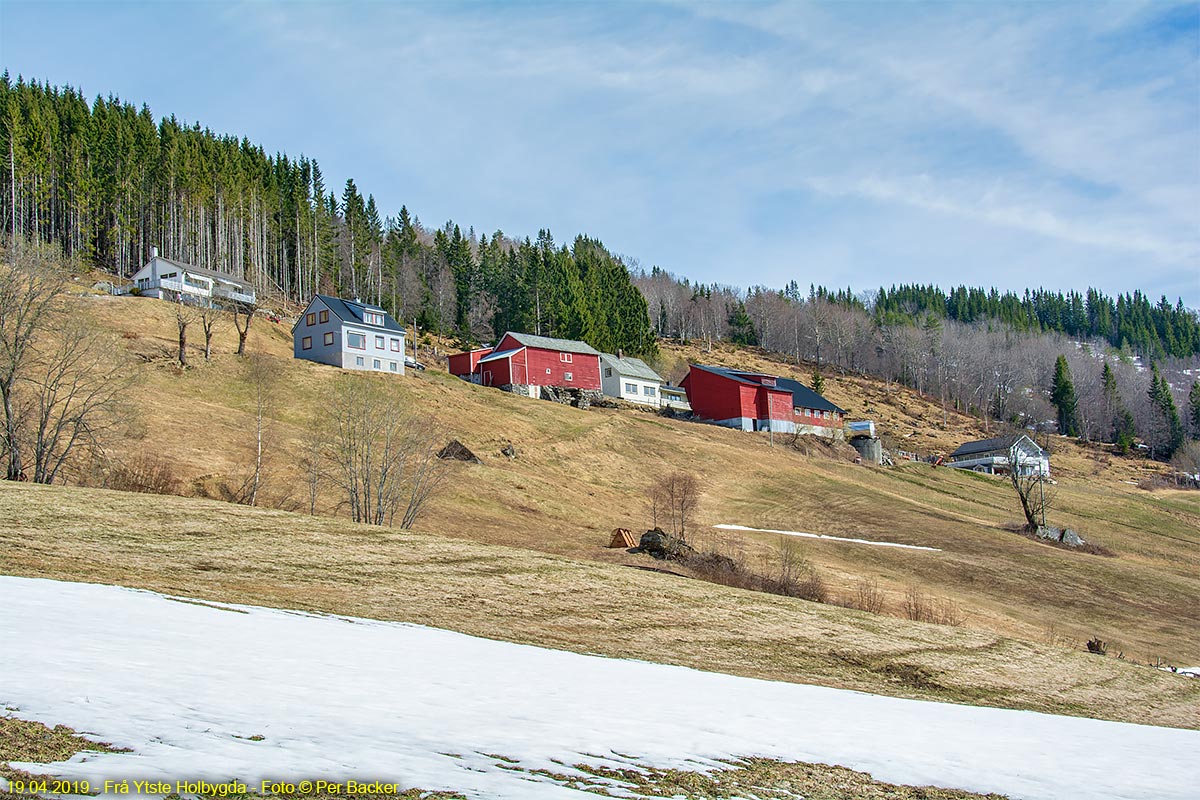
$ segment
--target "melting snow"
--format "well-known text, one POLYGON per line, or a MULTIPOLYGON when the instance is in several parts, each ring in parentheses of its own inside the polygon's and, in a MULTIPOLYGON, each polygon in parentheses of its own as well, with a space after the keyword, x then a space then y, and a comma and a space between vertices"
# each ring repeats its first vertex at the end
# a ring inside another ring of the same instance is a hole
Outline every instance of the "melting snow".
POLYGON ((58 723, 135 751, 127 754, 88 754, 54 766, 53 773, 74 779, 242 780, 254 787, 263 779, 302 778, 393 780, 403 784, 490 798, 582 798, 594 796, 497 766, 490 753, 518 760, 522 767, 565 771, 557 762, 604 761, 624 767, 623 753, 660 767, 703 768, 717 758, 748 755, 842 764, 893 782, 1004 792, 1015 798, 1195 798, 1200 781, 1200 732, 885 697, 813 686, 756 680, 669 666, 594 657, 488 640, 420 626, 212 603, 177 602, 161 594, 115 587, 0 576, 0 704, 22 718, 58 723))
POLYGON ((881 541, 842 537, 824 534, 771 529, 764 529, 732 524, 716 524, 714 528, 728 530, 773 533, 791 536, 878 546, 928 551, 941 552, 939 548, 881 541))

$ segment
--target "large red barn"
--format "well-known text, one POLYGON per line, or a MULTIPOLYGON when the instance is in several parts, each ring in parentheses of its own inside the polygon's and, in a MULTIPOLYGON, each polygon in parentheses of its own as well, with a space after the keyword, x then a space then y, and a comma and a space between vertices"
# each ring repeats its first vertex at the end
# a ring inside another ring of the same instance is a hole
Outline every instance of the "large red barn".
POLYGON ((450 373, 470 381, 536 397, 543 386, 600 392, 600 353, 584 342, 508 332, 490 349, 475 350, 449 356, 450 373))
POLYGON ((696 417, 721 425, 749 431, 762 430, 790 433, 800 431, 829 435, 842 428, 845 412, 798 381, 765 374, 711 366, 691 365, 689 373, 681 382, 696 417))

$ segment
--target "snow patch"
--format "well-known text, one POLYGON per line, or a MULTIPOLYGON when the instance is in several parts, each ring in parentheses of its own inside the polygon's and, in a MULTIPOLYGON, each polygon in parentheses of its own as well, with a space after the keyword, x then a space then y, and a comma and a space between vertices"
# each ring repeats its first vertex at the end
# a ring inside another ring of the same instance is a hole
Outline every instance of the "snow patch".
POLYGON ((846 765, 891 782, 1002 792, 1014 798, 1195 798, 1200 781, 1200 732, 886 697, 814 686, 756 680, 657 664, 602 658, 478 638, 414 625, 215 603, 179 603, 161 594, 108 586, 0 576, 0 704, 22 718, 64 725, 135 752, 86 755, 50 768, 59 776, 92 780, 242 780, 254 787, 264 779, 371 779, 486 798, 581 798, 594 796, 532 777, 527 770, 569 771, 561 765, 586 761, 624 767, 631 756, 646 765, 693 770, 714 765, 714 759, 748 755, 846 765), (524 771, 506 769, 489 753, 516 760, 524 771))
POLYGON ((712 527, 726 530, 773 533, 791 536, 860 544, 936 552, 941 552, 940 548, 912 545, 892 542, 842 537, 824 534, 771 529, 764 529, 732 524, 717 524, 712 527))

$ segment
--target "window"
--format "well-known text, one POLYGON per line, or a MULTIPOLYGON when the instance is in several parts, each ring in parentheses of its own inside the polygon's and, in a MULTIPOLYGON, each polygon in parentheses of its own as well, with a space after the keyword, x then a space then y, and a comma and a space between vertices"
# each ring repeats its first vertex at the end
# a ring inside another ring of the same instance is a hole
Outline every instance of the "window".
POLYGON ((637 385, 634 383, 625 383, 625 393, 637 395, 637 385))
POLYGON ((564 363, 572 363, 572 354, 568 353, 560 353, 560 361, 564 363))
POLYGON ((307 336, 302 338, 302 350, 310 350, 312 347, 312 336, 307 336))
POLYGON ((323 342, 326 346, 334 344, 334 338, 335 334, 332 332, 326 332, 323 338, 323 342))
POLYGON ((363 333, 347 332, 346 337, 346 345, 350 348, 363 350, 366 346, 366 337, 363 333))
POLYGON ((362 356, 358 356, 357 358, 356 356, 356 366, 362 367, 365 364, 364 359, 362 356))
POLYGON ((647 385, 643 387, 643 394, 648 397, 656 397, 656 387, 647 385))
POLYGON ((569 382, 574 380, 573 379, 573 373, 569 372, 565 372, 564 375, 564 379, 569 382))
POLYGON ((316 317, 315 313, 306 313, 306 326, 312 326, 316 324, 316 317))
POLYGON ((381 350, 385 348, 384 341, 384 337, 376 335, 375 340, 375 345, 376 349, 380 349, 381 350))
POLYGON ((321 310, 319 313, 319 323, 327 323, 329 319, 329 314, 328 310, 321 310))
POLYGON ((400 340, 397 338, 390 338, 390 345, 392 352, 400 352, 400 340))
POLYGON ((168 273, 164 273, 160 275, 160 279, 169 279, 177 277, 177 272, 170 272, 168 273))
POLYGON ((546 368, 546 373, 547 375, 551 374, 551 370, 550 368, 546 368))
POLYGON ((607 377, 612 377, 612 369, 610 368, 605 368, 604 372, 604 376, 607 377))
POLYGON ((383 315, 378 313, 367 311, 369 312, 364 312, 364 320, 367 324, 376 325, 383 325, 383 315))
POLYGON ((373 362, 373 369, 377 370, 381 369, 381 360, 379 359, 374 359, 373 362))
POLYGON ((398 368, 398 366, 397 362, 393 361, 389 362, 390 371, 395 372, 397 372, 398 368))

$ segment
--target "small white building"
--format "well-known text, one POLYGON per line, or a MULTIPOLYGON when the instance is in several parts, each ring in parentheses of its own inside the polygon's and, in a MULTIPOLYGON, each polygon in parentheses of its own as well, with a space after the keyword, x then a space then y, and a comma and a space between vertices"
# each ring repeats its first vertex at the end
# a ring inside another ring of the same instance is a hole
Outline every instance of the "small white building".
POLYGON ((636 358, 600 353, 601 387, 604 395, 631 402, 659 407, 663 404, 660 392, 665 380, 641 360, 636 358))
POLYGON ((314 296, 293 327, 294 357, 348 369, 372 371, 403 375, 405 371, 405 330, 382 308, 355 300, 346 300, 318 294, 314 296))
POLYGON ((1050 474, 1049 455, 1026 434, 965 442, 951 454, 948 466, 996 475, 1011 474, 1013 454, 1020 474, 1024 476, 1041 475, 1048 478, 1050 474))
POLYGON ((126 287, 123 293, 130 293, 135 289, 139 295, 172 300, 180 299, 185 302, 207 306, 226 301, 238 302, 251 305, 255 303, 256 291, 252 283, 229 274, 203 268, 159 256, 157 247, 151 247, 151 259, 132 277, 133 284, 126 287))

